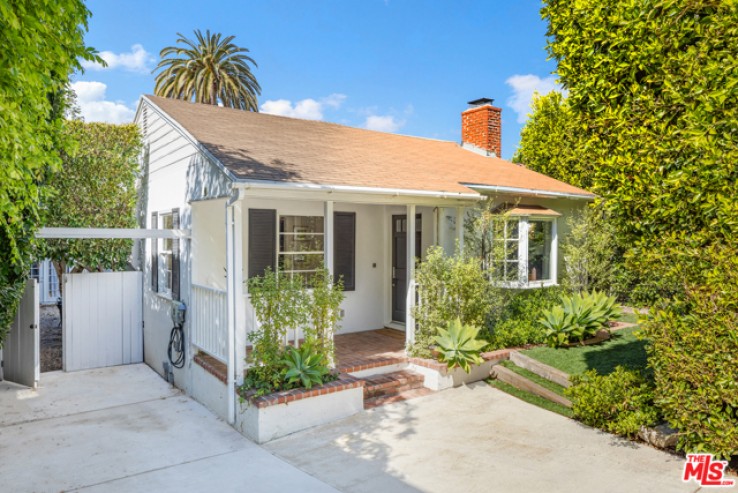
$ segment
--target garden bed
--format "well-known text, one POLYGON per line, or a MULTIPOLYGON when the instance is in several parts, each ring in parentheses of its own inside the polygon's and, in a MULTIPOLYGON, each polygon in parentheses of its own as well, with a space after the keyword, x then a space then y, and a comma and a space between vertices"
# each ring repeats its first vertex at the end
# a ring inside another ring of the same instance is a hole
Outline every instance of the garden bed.
POLYGON ((468 374, 458 367, 451 369, 445 364, 435 360, 423 358, 409 358, 408 363, 408 369, 424 375, 424 386, 432 390, 442 390, 487 379, 490 375, 492 366, 503 360, 509 359, 510 349, 503 349, 484 353, 480 355, 485 361, 481 364, 472 366, 471 370, 468 374))
POLYGON ((353 415, 363 410, 364 402, 363 381, 352 376, 343 374, 336 380, 310 389, 303 388, 277 392, 263 396, 243 395, 239 413, 237 413, 235 426, 241 433, 258 443, 263 443, 315 426, 327 423, 353 415))

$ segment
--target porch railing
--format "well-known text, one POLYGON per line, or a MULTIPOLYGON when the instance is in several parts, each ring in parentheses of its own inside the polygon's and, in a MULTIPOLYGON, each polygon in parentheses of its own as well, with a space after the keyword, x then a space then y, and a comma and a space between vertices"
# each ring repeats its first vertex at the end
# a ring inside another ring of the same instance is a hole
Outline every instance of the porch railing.
POLYGON ((227 300, 226 291, 193 284, 191 296, 191 318, 192 344, 208 354, 225 363, 227 359, 227 300))

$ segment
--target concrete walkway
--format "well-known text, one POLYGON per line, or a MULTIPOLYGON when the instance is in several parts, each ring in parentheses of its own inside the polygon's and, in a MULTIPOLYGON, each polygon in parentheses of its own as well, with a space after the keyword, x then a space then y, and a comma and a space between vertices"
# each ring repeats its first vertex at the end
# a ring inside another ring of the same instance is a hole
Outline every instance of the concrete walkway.
POLYGON ((250 492, 292 491, 335 492, 333 488, 287 464, 246 439, 199 404, 175 390, 144 364, 72 373, 43 373, 39 391, 33 391, 5 382, 0 382, 0 491, 31 492, 81 491, 88 492, 183 492, 187 491, 250 492))
MULTIPOLYGON (((267 444, 266 448, 299 468, 345 492, 545 492, 549 493, 562 492, 696 492, 700 487, 695 483, 684 484, 681 480, 684 459, 585 427, 574 421, 523 402, 483 383, 478 383, 405 402, 378 408, 335 423, 308 430, 267 444)), ((720 491, 737 491, 735 489, 716 488, 720 491)))

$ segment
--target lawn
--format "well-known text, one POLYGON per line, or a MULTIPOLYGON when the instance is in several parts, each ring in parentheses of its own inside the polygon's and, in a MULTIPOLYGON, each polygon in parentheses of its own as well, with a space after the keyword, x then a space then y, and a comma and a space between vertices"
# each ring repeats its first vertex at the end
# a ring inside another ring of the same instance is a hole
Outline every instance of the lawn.
POLYGON ((639 339, 634 335, 640 328, 633 327, 613 332, 611 339, 600 344, 588 346, 577 346, 569 348, 555 348, 541 347, 523 351, 522 353, 565 372, 571 375, 580 374, 591 369, 596 369, 599 374, 609 374, 619 365, 636 369, 646 369, 647 356, 645 349, 646 341, 639 339))

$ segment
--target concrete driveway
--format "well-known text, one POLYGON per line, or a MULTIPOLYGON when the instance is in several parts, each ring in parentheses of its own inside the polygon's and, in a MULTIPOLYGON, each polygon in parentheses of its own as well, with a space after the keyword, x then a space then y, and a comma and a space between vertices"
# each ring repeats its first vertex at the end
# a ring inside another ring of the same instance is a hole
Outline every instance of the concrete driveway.
MULTIPOLYGON (((548 492, 694 492, 700 489, 696 483, 685 484, 681 480, 683 459, 646 446, 632 443, 581 425, 574 421, 523 402, 483 383, 479 383, 400 403, 378 408, 335 423, 308 430, 267 444, 266 448, 299 468, 345 492, 548 492)), ((716 488, 720 491, 737 491, 733 489, 716 488)))
POLYGON ((71 491, 98 492, 184 492, 189 491, 250 492, 294 491, 335 492, 333 488, 287 464, 246 439, 199 404, 175 390, 144 364, 72 373, 43 373, 40 390, 34 391, 0 381, 0 492, 48 492, 71 491))

